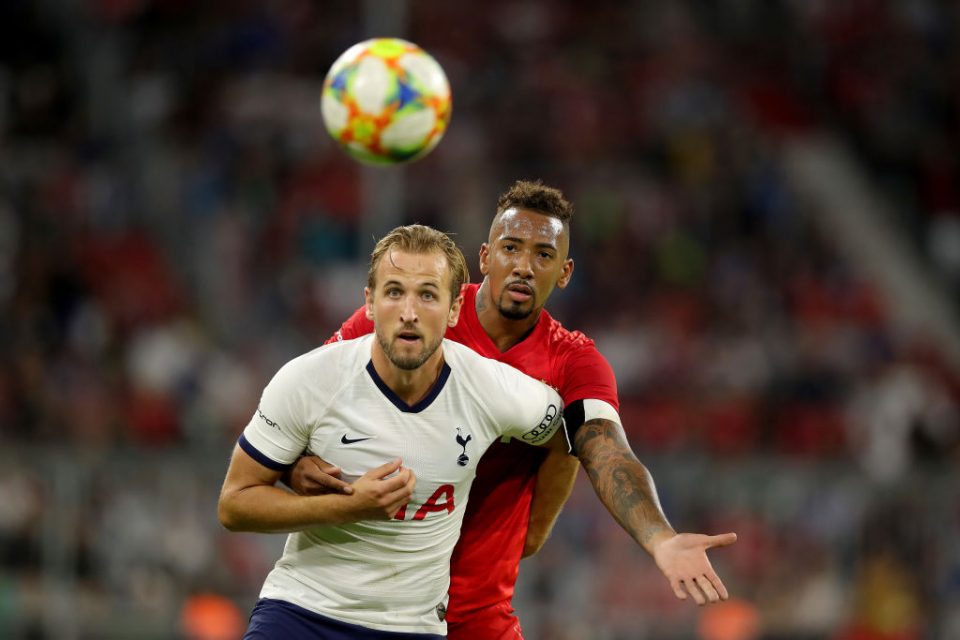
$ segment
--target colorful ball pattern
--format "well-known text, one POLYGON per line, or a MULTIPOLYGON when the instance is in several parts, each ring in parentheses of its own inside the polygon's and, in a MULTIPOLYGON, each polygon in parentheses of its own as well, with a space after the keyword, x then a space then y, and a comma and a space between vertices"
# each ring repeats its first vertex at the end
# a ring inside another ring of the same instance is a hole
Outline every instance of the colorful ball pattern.
POLYGON ((387 165, 408 162, 425 156, 440 142, 450 119, 452 107, 450 86, 442 68, 435 59, 415 44, 397 38, 378 38, 356 44, 343 53, 333 64, 324 82, 321 103, 322 116, 328 132, 351 157, 368 164, 387 165))

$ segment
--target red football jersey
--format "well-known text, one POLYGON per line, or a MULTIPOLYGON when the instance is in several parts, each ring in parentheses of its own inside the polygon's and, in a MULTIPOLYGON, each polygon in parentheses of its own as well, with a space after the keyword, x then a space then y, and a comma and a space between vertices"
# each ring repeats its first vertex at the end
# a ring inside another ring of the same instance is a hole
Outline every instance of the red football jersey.
MULTIPOLYGON (((543 449, 512 441, 494 443, 482 457, 472 486, 459 540, 452 556, 450 598, 446 619, 450 623, 457 623, 479 609, 511 602, 528 527, 530 507, 538 469, 547 452, 543 449)), ((470 347, 483 356, 506 363, 558 390, 566 407, 579 400, 593 399, 602 400, 619 410, 615 377, 609 364, 584 334, 567 330, 543 309, 532 333, 502 354, 480 324, 475 304, 479 284, 467 284, 463 289, 464 301, 458 324, 447 330, 446 337, 470 347)), ((362 307, 349 318, 329 341, 355 338, 373 332, 373 326, 362 307)))

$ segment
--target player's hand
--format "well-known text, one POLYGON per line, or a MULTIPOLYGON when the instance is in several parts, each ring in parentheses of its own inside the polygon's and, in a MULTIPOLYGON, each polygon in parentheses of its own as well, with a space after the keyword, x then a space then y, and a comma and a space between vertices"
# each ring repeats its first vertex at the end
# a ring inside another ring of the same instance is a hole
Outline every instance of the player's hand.
POLYGON ((337 466, 327 462, 316 456, 301 456, 289 472, 289 478, 283 480, 299 495, 317 495, 335 493, 348 495, 352 494, 354 490, 352 486, 340 479, 341 469, 337 466))
POLYGON ((727 589, 713 569, 706 553, 709 548, 733 545, 737 539, 737 535, 733 533, 710 535, 681 533, 665 539, 657 544, 653 549, 653 555, 657 565, 669 581, 676 596, 682 600, 692 597, 700 605, 728 599, 727 589))
POLYGON ((416 484, 416 477, 411 469, 403 467, 399 458, 369 471, 353 483, 354 492, 351 498, 358 517, 363 520, 373 519, 386 520, 392 519, 401 508, 409 502, 416 484))

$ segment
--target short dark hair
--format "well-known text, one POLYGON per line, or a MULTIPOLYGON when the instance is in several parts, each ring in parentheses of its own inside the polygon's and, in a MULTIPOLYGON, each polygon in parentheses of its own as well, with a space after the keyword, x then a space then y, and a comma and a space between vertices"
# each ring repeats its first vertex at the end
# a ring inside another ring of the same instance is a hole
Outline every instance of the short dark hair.
POLYGON ((535 181, 519 180, 499 197, 497 204, 497 215, 511 208, 531 210, 559 219, 563 224, 568 225, 574 211, 573 205, 559 189, 544 185, 540 180, 535 181))
POLYGON ((451 272, 450 290, 451 294, 451 302, 457 298, 464 283, 469 282, 469 271, 463 254, 449 235, 425 225, 414 224, 394 228, 391 232, 379 240, 371 254, 368 273, 368 287, 373 291, 376 287, 376 270, 384 255, 392 249, 417 254, 439 253, 445 256, 451 272))

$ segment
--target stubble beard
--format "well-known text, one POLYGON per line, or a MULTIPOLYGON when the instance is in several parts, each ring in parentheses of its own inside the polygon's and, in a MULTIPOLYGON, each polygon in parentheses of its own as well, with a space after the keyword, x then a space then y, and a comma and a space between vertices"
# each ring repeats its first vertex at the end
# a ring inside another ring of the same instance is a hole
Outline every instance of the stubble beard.
POLYGON ((393 365, 402 370, 411 371, 418 369, 426 363, 439 347, 443 337, 435 339, 432 343, 424 343, 424 347, 419 354, 407 355, 402 355, 396 350, 392 341, 378 331, 376 336, 382 350, 393 365))
POLYGON ((534 307, 534 299, 531 297, 529 306, 524 307, 513 301, 509 300, 507 290, 503 289, 497 306, 500 315, 510 320, 522 320, 527 318, 533 313, 534 307))

